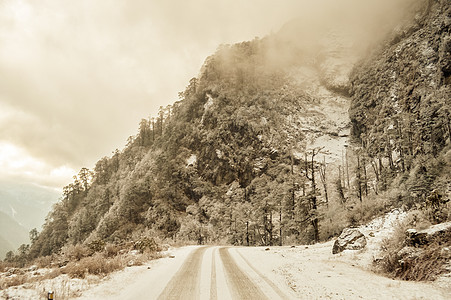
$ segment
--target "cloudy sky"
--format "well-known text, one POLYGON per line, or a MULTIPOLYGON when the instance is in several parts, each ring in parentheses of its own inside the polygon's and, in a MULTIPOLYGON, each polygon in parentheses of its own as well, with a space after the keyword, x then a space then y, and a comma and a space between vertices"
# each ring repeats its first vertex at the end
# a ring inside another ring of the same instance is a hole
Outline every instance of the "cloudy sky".
POLYGON ((136 133, 139 120, 156 114, 160 105, 164 106, 177 100, 177 93, 183 90, 190 78, 196 76, 205 58, 214 52, 219 44, 252 39, 276 31, 300 9, 299 0, 233 0, 101 0, 97 1, 87 0, 0 0, 0 180, 28 182, 59 189, 68 184, 81 167, 93 168, 96 161, 103 156, 108 156, 117 148, 122 149, 128 136, 136 133))
POLYGON ((128 136, 136 134, 140 119, 156 115, 159 107, 173 103, 192 77, 196 77, 205 58, 213 53, 221 43, 233 43, 264 36, 277 31, 289 20, 300 15, 304 18, 317 18, 319 12, 327 9, 331 15, 358 16, 366 20, 368 15, 355 6, 362 6, 380 21, 392 8, 379 10, 384 5, 411 0, 245 0, 70 0, 0 0, 0 181, 32 183, 61 190, 82 167, 93 168, 97 160, 104 156, 110 156, 115 149, 123 149, 128 136))

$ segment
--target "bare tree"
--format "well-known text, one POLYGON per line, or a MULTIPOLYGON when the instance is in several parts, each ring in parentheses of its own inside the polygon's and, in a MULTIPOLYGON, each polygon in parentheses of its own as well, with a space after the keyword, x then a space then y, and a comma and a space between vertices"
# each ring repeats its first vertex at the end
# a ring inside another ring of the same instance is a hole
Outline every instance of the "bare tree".
POLYGON ((343 204, 347 201, 346 200, 344 193, 342 180, 341 167, 340 165, 338 166, 339 170, 339 177, 337 178, 336 185, 337 192, 338 192, 341 203, 343 204))
POLYGON ((321 182, 322 182, 325 195, 325 200, 327 207, 328 205, 329 200, 328 197, 327 185, 326 178, 326 166, 325 155, 323 158, 323 162, 319 167, 319 171, 321 182))
POLYGON ((310 211, 311 219, 311 223, 313 227, 314 231, 314 241, 317 242, 319 241, 319 226, 318 215, 317 208, 318 210, 317 195, 315 176, 315 163, 314 159, 320 152, 324 147, 316 148, 312 150, 311 156, 311 160, 309 162, 306 151, 305 156, 305 175, 307 179, 311 182, 311 192, 309 196, 310 203, 311 207, 311 213, 310 211), (309 168, 310 170, 310 176, 309 173, 309 168))

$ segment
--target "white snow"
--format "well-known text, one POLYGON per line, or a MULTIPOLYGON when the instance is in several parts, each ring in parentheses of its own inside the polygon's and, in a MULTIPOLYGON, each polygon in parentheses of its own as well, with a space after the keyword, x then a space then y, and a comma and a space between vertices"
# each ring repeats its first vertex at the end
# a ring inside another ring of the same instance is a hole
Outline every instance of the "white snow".
POLYGON ((392 234, 398 223, 406 218, 407 213, 401 210, 393 210, 393 211, 358 228, 367 238, 367 247, 363 250, 347 250, 339 254, 333 255, 332 251, 333 241, 307 246, 285 247, 270 247, 270 251, 265 251, 264 247, 238 249, 264 274, 278 285, 283 286, 287 285, 295 292, 298 299, 448 299, 451 292, 451 286, 445 284, 450 282, 443 279, 444 284, 438 283, 411 282, 396 280, 381 276, 369 271, 372 260, 378 257, 382 240, 392 234))
POLYGON ((194 154, 192 154, 186 161, 186 165, 187 167, 191 165, 194 166, 196 164, 197 160, 197 156, 194 154))
POLYGON ((169 249, 167 252, 168 256, 163 258, 152 261, 142 266, 130 267, 120 272, 115 273, 103 280, 100 284, 93 286, 82 293, 78 299, 107 299, 111 300, 116 299, 143 299, 142 289, 152 284, 152 288, 146 290, 145 299, 157 299, 166 286, 178 269, 189 253, 193 250, 192 246, 175 249, 169 249))
POLYGON ((213 106, 214 102, 214 101, 210 94, 208 94, 206 95, 208 99, 207 100, 205 104, 204 105, 204 112, 202 116, 201 121, 200 121, 202 125, 204 122, 204 118, 207 111, 213 106))
POLYGON ((367 245, 365 249, 359 253, 359 257, 357 261, 362 267, 369 268, 374 259, 380 258, 380 249, 383 239, 390 237, 393 233, 396 226, 400 224, 406 217, 407 213, 399 209, 396 209, 381 217, 375 219, 366 225, 361 226, 357 228, 365 235, 367 241, 367 245))
MULTIPOLYGON (((54 291, 55 299, 66 299, 78 296, 85 290, 91 286, 98 283, 100 279, 96 276, 89 276, 85 279, 71 278, 68 275, 64 274, 55 278, 23 284, 19 286, 14 286, 6 289, 0 292, 0 297, 7 299, 43 299, 43 298, 47 299, 47 293, 50 291, 54 291)), ((42 273, 47 272, 40 268, 41 275, 42 273)))
POLYGON ((213 258, 215 262, 216 271, 217 293, 219 299, 232 299, 232 297, 230 291, 227 286, 227 282, 226 280, 224 266, 220 258, 219 257, 219 252, 217 248, 214 248, 213 257, 213 258))
POLYGON ((224 155, 222 151, 218 149, 216 149, 215 152, 216 154, 219 159, 223 158, 224 155))
MULTIPOLYGON (((257 267, 261 272, 281 287, 288 286, 295 294, 297 299, 448 299, 448 291, 427 283, 410 282, 390 279, 365 270, 350 260, 345 260, 339 255, 333 255, 331 252, 333 241, 310 246, 282 247, 270 247, 270 251, 265 251, 263 247, 253 248, 240 248, 239 251, 249 258, 250 263, 257 267)), ((353 256, 358 257, 357 252, 353 256)))
MULTIPOLYGON (((406 213, 399 209, 358 228, 366 235, 368 243, 365 250, 345 251, 339 254, 333 255, 331 250, 334 241, 312 245, 305 245, 274 247, 232 247, 228 251, 240 268, 261 291, 272 299, 279 299, 280 292, 292 299, 449 299, 450 287, 432 283, 424 283, 393 280, 368 271, 368 267, 373 259, 378 256, 380 245, 383 239, 390 236, 397 224, 406 218, 406 213)), ((68 298, 77 297, 76 299, 143 299, 156 299, 161 293, 188 256, 198 245, 167 250, 168 256, 138 267, 130 267, 110 275, 100 281, 96 279, 70 279, 66 275, 32 285, 10 288, 2 292, 1 297, 13 299, 36 299, 44 297, 44 292, 55 289, 56 295, 63 295, 68 298)), ((218 299, 232 299, 228 281, 219 253, 219 246, 206 248, 202 258, 200 282, 200 299, 208 299, 212 286, 216 286, 218 299), (211 281, 215 277, 215 285, 211 281), (211 276, 214 269, 215 275, 211 276)))
MULTIPOLYGON (((332 30, 321 39, 323 60, 316 66, 293 68, 291 70, 290 75, 297 86, 313 99, 311 102, 305 104, 305 107, 301 107, 299 113, 291 115, 286 118, 287 127, 302 131, 305 136, 303 147, 308 150, 316 148, 324 148, 322 154, 328 154, 325 162, 330 163, 340 161, 343 150, 348 138, 350 130, 350 121, 348 112, 350 100, 346 97, 328 89, 323 82, 327 82, 331 86, 345 88, 349 83, 349 72, 352 68, 355 62, 355 57, 351 58, 348 55, 353 43, 349 36, 344 35, 338 30, 332 30)), ((304 149, 299 149, 299 152, 304 152, 304 149)), ((321 154, 318 159, 323 159, 321 154)))

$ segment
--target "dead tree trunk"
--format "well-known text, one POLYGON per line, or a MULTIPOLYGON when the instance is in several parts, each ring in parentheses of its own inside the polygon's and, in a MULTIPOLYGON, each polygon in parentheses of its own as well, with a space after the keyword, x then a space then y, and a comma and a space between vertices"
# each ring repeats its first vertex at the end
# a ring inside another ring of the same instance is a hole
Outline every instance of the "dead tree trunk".
POLYGON ((342 181, 341 166, 337 166, 339 167, 339 176, 336 182, 336 188, 339 195, 340 201, 343 205, 346 201, 344 194, 342 181))
POLYGON ((360 156, 361 155, 357 154, 357 184, 358 196, 361 203, 362 201, 362 182, 361 175, 360 156))
POLYGON ((310 162, 308 161, 306 152, 305 157, 305 175, 307 179, 311 182, 311 193, 309 198, 311 206, 311 223, 313 227, 314 231, 314 241, 317 242, 319 241, 319 225, 317 209, 317 196, 316 189, 315 172, 314 157, 324 148, 316 148, 312 150, 312 154, 310 162), (309 176, 309 167, 311 174, 309 176))
POLYGON ((269 232, 268 231, 269 235, 269 245, 272 246, 273 244, 273 222, 272 217, 273 219, 272 208, 270 211, 270 220, 268 228, 269 232))
POLYGON ((328 197, 327 185, 326 178, 326 166, 325 157, 324 155, 322 166, 321 164, 319 169, 320 177, 320 178, 322 182, 325 195, 325 200, 327 207, 329 202, 328 197))
POLYGON ((292 150, 291 153, 291 175, 292 182, 291 195, 291 203, 292 207, 291 212, 291 220, 294 220, 295 218, 295 192, 296 186, 294 176, 294 160, 292 150))
POLYGON ((283 245, 282 228, 282 205, 280 205, 279 212, 279 246, 282 246, 283 245))
POLYGON ((246 221, 246 243, 248 247, 249 245, 249 221, 246 221))
POLYGON ((373 169, 375 176, 376 180, 376 184, 374 186, 374 190, 376 195, 378 195, 378 186, 380 179, 380 170, 378 168, 377 161, 374 161, 372 158, 371 163, 371 165, 373 169))
POLYGON ((346 144, 345 146, 346 148, 345 152, 346 166, 346 170, 347 184, 348 192, 350 189, 350 183, 349 172, 348 155, 348 148, 346 144))
POLYGON ((365 193, 365 196, 368 197, 368 181, 366 167, 366 161, 365 157, 362 157, 363 169, 363 181, 365 193))

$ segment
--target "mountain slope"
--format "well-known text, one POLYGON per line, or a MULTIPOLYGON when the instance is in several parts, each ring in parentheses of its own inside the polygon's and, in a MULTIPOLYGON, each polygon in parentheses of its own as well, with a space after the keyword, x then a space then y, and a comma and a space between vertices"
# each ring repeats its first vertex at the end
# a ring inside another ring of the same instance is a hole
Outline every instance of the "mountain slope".
MULTIPOLYGON (((449 199, 451 191, 450 163, 451 155, 450 149, 451 129, 450 120, 451 100, 451 6, 449 1, 423 1, 415 18, 404 21, 393 33, 385 46, 356 67, 352 75, 352 99, 350 114, 353 125, 353 135, 359 140, 366 155, 377 164, 376 172, 383 174, 385 178, 399 178, 396 182, 397 188, 401 187, 400 199, 408 203, 416 202, 425 203, 434 188, 443 200, 449 199)), ((385 188, 391 181, 379 183, 385 188)))
MULTIPOLYGON (((157 118, 141 122, 138 134, 130 139, 126 148, 112 157, 99 160, 93 173, 83 169, 74 184, 67 186, 61 202, 57 204, 32 251, 47 254, 67 243, 91 242, 98 240, 120 241, 147 231, 166 237, 177 237, 201 242, 225 240, 232 243, 271 244, 277 240, 275 216, 283 205, 283 213, 286 217, 286 235, 301 238, 300 232, 307 230, 304 239, 309 240, 313 234, 308 224, 317 218, 309 203, 321 196, 317 188, 311 185, 302 173, 305 168, 302 154, 312 150, 319 139, 324 138, 345 142, 348 130, 348 119, 345 112, 348 106, 346 97, 322 84, 322 70, 309 58, 300 59, 298 55, 275 62, 273 56, 280 58, 287 50, 284 42, 279 41, 279 36, 271 36, 234 45, 223 45, 207 59, 198 78, 193 78, 185 91, 181 94, 182 100, 160 113, 157 118)), ((339 155, 335 148, 323 153, 335 152, 335 160, 339 155)))
MULTIPOLYGON (((66 187, 61 201, 56 204, 36 242, 30 248, 31 257, 51 254, 67 244, 124 243, 145 236, 158 236, 163 239, 254 245, 271 245, 289 242, 308 243, 332 237, 356 218, 355 211, 362 207, 362 196, 368 197, 371 178, 365 171, 380 157, 381 170, 376 168, 377 185, 385 190, 396 176, 395 159, 390 147, 394 141, 382 139, 392 128, 382 111, 386 106, 390 112, 395 109, 388 92, 384 97, 379 91, 399 85, 408 72, 396 65, 397 75, 387 86, 387 73, 380 77, 372 71, 375 64, 382 64, 378 72, 390 72, 392 44, 381 46, 378 51, 351 73, 352 66, 365 55, 369 41, 344 29, 338 32, 334 26, 315 32, 318 41, 313 47, 305 41, 305 27, 295 21, 285 27, 277 34, 233 45, 223 45, 205 61, 198 77, 192 79, 177 103, 161 110, 157 117, 140 121, 138 133, 130 138, 125 149, 98 161, 93 171, 82 169, 74 182, 66 187), (365 137, 375 130, 380 122, 388 125, 376 134, 380 140, 370 145, 365 137), (355 144, 349 141, 350 119, 355 144), (350 118, 345 114, 351 102, 350 118)), ((446 4, 435 4, 424 12, 415 31, 427 30, 436 19, 447 19, 446 4)), ((431 140, 434 158, 450 144, 446 134, 438 140, 431 140)), ((446 76, 439 94, 426 89, 426 95, 445 95, 430 100, 434 105, 446 101, 448 80, 446 76)), ((436 113, 421 115, 420 121, 433 124, 436 113)), ((392 43, 408 43, 408 36, 402 35, 392 43)), ((428 61, 420 61, 424 70, 429 70, 428 61)), ((449 30, 440 23, 436 30, 449 30)), ((416 170, 419 165, 414 162, 409 170, 416 170)), ((418 139, 427 147, 428 140, 418 139)), ((429 72, 418 76, 424 80, 429 72)), ((418 40, 424 39, 424 34, 418 34, 418 40)), ((442 123, 444 114, 437 117, 442 123)), ((429 191, 423 189, 425 198, 429 191)), ((441 182, 436 175, 434 182, 441 182)))

